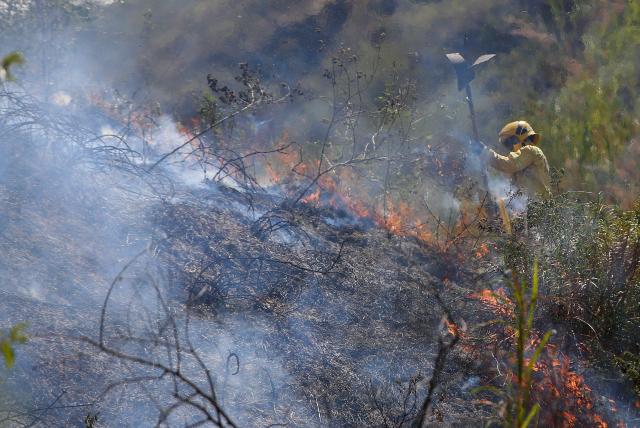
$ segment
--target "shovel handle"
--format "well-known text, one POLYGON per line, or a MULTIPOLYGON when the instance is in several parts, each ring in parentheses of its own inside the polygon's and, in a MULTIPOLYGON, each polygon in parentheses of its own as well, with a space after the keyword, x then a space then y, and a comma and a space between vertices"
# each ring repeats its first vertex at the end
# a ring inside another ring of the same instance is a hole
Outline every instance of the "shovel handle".
POLYGON ((469 109, 472 126, 473 134, 475 141, 478 142, 480 141, 477 125, 472 95, 471 88, 468 83, 465 88, 466 92, 466 97, 469 109))

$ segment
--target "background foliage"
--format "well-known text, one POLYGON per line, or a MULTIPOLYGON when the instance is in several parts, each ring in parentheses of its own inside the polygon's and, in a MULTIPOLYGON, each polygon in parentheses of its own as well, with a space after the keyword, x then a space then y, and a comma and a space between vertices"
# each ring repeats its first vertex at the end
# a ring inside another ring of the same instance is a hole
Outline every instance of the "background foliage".
MULTIPOLYGON (((424 151, 426 146, 447 145, 448 138, 464 138, 470 134, 464 97, 456 91, 452 71, 443 54, 458 50, 471 59, 485 52, 497 52, 497 60, 483 69, 475 83, 476 101, 482 137, 493 145, 497 130, 509 120, 527 119, 543 137, 542 146, 553 168, 566 171, 560 188, 603 191, 606 200, 631 208, 640 178, 629 157, 639 153, 636 93, 640 84, 637 76, 640 8, 636 0, 489 0, 471 3, 460 0, 443 2, 396 0, 304 1, 291 4, 274 1, 231 2, 226 0, 207 2, 197 0, 157 2, 146 0, 114 2, 103 8, 101 2, 38 2, 28 15, 21 13, 21 3, 0 1, 0 19, 7 24, 0 38, 3 44, 24 51, 34 64, 25 73, 42 80, 43 96, 51 86, 73 91, 114 87, 121 93, 135 93, 139 102, 154 103, 186 124, 200 109, 195 99, 207 92, 205 76, 209 73, 231 81, 241 60, 258 66, 267 81, 301 84, 309 101, 273 114, 267 127, 273 138, 284 131, 310 148, 323 134, 322 121, 329 113, 320 100, 331 95, 331 87, 322 76, 342 47, 348 47, 359 62, 353 69, 367 75, 368 83, 359 93, 362 102, 376 104, 394 82, 411 81, 415 101, 410 104, 414 114, 407 151, 424 151)), ((361 117, 358 125, 374 133, 382 112, 373 110, 361 117)), ((333 146, 348 144, 337 134, 331 136, 333 146)), ((455 144, 450 154, 458 157, 455 144)))

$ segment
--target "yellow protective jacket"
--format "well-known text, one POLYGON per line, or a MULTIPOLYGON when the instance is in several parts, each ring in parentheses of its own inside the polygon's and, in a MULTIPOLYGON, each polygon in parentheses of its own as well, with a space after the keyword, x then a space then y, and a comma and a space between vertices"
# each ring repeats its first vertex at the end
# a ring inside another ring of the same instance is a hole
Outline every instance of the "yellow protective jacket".
POLYGON ((488 149, 489 164, 496 169, 508 174, 512 177, 512 182, 524 193, 531 198, 537 199, 551 196, 550 187, 550 176, 548 162, 543 152, 539 147, 532 145, 527 145, 515 152, 510 152, 507 156, 503 156, 497 153, 492 149, 488 149))

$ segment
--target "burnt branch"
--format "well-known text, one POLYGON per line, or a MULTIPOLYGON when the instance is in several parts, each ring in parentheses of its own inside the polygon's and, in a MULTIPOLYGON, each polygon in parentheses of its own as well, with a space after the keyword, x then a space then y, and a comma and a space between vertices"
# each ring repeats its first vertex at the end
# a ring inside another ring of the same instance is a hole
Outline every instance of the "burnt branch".
POLYGON ((167 159, 205 136, 206 134, 246 112, 255 111, 259 106, 280 104, 290 100, 296 90, 292 91, 286 83, 280 86, 286 90, 283 95, 276 97, 264 88, 258 72, 250 70, 248 64, 240 63, 241 74, 234 79, 242 85, 242 90, 235 91, 226 85, 220 87, 217 79, 208 74, 207 79, 209 88, 227 110, 220 118, 216 113, 209 124, 201 129, 190 132, 191 137, 168 152, 164 154, 149 167, 147 171, 152 171, 167 159))
POLYGON ((175 412, 193 410, 203 418, 197 424, 201 425, 206 423, 220 427, 236 427, 235 423, 222 407, 217 398, 212 375, 199 353, 193 345, 189 336, 189 317, 182 321, 177 320, 175 313, 163 295, 159 285, 151 274, 145 275, 146 283, 154 293, 158 304, 161 318, 151 325, 155 331, 149 331, 149 339, 132 337, 131 332, 108 341, 106 332, 108 304, 118 284, 122 282, 124 274, 145 254, 146 250, 137 255, 126 264, 110 285, 102 307, 98 336, 98 340, 86 337, 81 340, 123 363, 150 371, 150 374, 136 375, 111 383, 101 394, 101 399, 117 388, 127 384, 142 385, 146 383, 158 384, 167 379, 172 386, 172 403, 163 406, 157 403, 159 415, 157 425, 162 427, 175 412), (207 386, 203 387, 200 383, 201 375, 194 373, 192 361, 207 381, 207 386), (160 358, 160 354, 146 349, 164 349, 165 358, 160 358), (138 343, 143 351, 134 352, 130 344, 138 343))
POLYGON ((425 424, 428 412, 432 403, 434 394, 439 384, 442 374, 444 370, 447 357, 456 345, 460 339, 460 335, 458 327, 453 318, 451 311, 443 301, 439 293, 436 291, 435 296, 445 315, 443 320, 447 323, 447 329, 452 337, 448 340, 441 335, 438 340, 438 349, 431 377, 429 381, 427 395, 422 403, 418 414, 412 425, 415 428, 422 428, 425 424))

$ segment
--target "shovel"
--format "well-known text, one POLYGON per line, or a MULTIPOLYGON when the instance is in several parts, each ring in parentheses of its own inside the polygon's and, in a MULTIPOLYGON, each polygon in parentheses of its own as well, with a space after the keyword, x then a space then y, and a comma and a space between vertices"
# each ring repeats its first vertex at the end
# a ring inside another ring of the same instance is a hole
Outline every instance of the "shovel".
POLYGON ((473 131, 475 141, 480 142, 476 119, 470 83, 475 77, 475 68, 480 65, 492 59, 497 55, 493 54, 487 54, 479 56, 471 66, 469 66, 463 56, 459 53, 450 53, 446 55, 448 59, 453 65, 456 72, 458 87, 459 90, 465 89, 466 93, 466 98, 469 108, 473 131))
MULTIPOLYGON (((458 86, 459 90, 465 89, 466 93, 466 98, 469 109, 472 126, 474 141, 477 144, 481 144, 477 125, 470 82, 475 78, 475 69, 480 65, 494 58, 496 54, 484 54, 477 58, 473 64, 469 65, 460 53, 450 53, 445 55, 452 64, 456 73, 458 86)), ((483 183, 486 191, 489 191, 487 176, 483 173, 483 183)), ((490 212, 495 212, 495 208, 491 203, 488 208, 490 212)))

